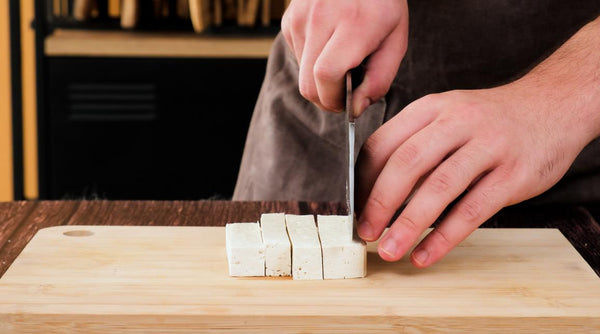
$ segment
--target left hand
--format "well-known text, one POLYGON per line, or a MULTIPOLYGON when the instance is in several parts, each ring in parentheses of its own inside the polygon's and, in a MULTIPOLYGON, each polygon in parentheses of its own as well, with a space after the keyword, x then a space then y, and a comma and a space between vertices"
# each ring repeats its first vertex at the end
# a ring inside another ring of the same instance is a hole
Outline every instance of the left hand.
POLYGON ((398 261, 415 244, 419 237, 442 213, 451 203, 464 194, 435 229, 412 251, 411 260, 416 267, 426 267, 441 259, 480 225, 504 207, 533 197, 543 192, 560 180, 582 148, 594 138, 582 119, 553 99, 551 94, 533 94, 537 87, 525 87, 519 82, 491 89, 464 91, 453 91, 427 96, 414 102, 375 132, 363 146, 357 165, 360 178, 357 179, 357 208, 359 213, 359 235, 368 242, 378 239, 397 210, 414 190, 414 195, 379 244, 379 254, 385 260, 398 261))

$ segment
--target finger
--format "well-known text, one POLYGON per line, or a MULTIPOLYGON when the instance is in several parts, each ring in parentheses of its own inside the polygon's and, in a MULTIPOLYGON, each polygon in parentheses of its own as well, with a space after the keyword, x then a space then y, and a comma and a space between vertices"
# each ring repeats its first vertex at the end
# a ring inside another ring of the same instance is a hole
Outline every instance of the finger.
POLYGON ((368 61, 364 64, 365 72, 363 80, 353 93, 353 115, 358 118, 367 107, 381 98, 387 93, 394 79, 407 48, 407 25, 403 25, 398 27, 386 38, 378 49, 370 55, 368 61))
POLYGON ((343 98, 345 90, 345 74, 351 69, 359 66, 366 57, 377 48, 381 40, 377 40, 375 32, 371 32, 357 31, 355 27, 350 27, 346 25, 338 28, 333 34, 315 63, 314 72, 315 81, 321 103, 330 110, 335 111, 339 111, 343 109, 344 103, 343 98), (356 35, 364 35, 365 43, 356 43, 356 35))
POLYGON ((361 149, 356 164, 357 171, 356 190, 356 212, 360 215, 373 186, 378 176, 394 151, 410 137, 430 124, 439 115, 440 103, 428 97, 426 97, 412 103, 405 108, 401 112, 385 123, 366 140, 361 149))
POLYGON ((411 254, 411 262, 418 267, 426 267, 440 260, 453 248, 461 242, 480 225, 509 203, 510 192, 511 188, 504 172, 496 168, 477 183, 451 210, 439 226, 427 235, 411 254))
POLYGON ((306 2, 302 1, 297 3, 291 4, 284 13, 281 22, 281 31, 291 51, 295 56, 298 63, 300 63, 304 47, 306 31, 306 15, 302 14, 309 10, 306 2))
POLYGON ((452 129, 452 136, 448 127, 443 127, 435 123, 433 123, 410 138, 393 152, 377 179, 367 199, 359 220, 358 234, 365 240, 370 241, 377 240, 399 207, 404 202, 419 179, 430 171, 436 166, 451 152, 463 145, 467 139, 466 131, 460 128, 452 129))
MULTIPOLYGON (((296 49, 293 40, 292 35, 298 32, 294 28, 297 23, 293 21, 298 21, 293 14, 292 5, 292 3, 283 14, 281 20, 281 32, 291 52, 296 56, 296 49)), ((298 56, 297 59, 299 61, 298 56)))
MULTIPOLYGON (((334 27, 330 25, 329 19, 326 17, 327 11, 322 12, 313 10, 309 15, 309 20, 307 23, 304 45, 299 62, 299 88, 301 95, 311 102, 322 105, 318 93, 313 72, 314 67, 317 59, 333 33, 334 27)), ((294 43, 300 43, 295 40, 294 43)))
POLYGON ((295 49, 292 37, 292 32, 291 28, 290 15, 288 11, 285 12, 281 20, 281 33, 283 36, 290 50, 294 55, 295 53, 295 49))
POLYGON ((305 39, 304 34, 298 34, 300 33, 292 35, 291 39, 294 46, 293 52, 296 57, 298 64, 300 64, 302 60, 302 56, 304 51, 305 43, 305 39))
POLYGON ((492 156, 473 144, 467 143, 445 160, 428 176, 379 244, 379 252, 382 258, 388 261, 395 261, 400 259, 414 244, 427 227, 431 226, 449 204, 462 194, 474 180, 493 166, 494 160, 492 156))

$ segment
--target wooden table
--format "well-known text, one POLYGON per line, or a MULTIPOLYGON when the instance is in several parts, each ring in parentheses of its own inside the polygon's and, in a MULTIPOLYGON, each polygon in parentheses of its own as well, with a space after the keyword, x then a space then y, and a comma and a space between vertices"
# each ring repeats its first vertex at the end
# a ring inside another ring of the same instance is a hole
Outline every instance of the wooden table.
MULTIPOLYGON (((318 213, 323 214, 345 214, 346 210, 344 205, 339 203, 291 202, 242 202, 220 201, 25 201, 0 203, 0 278, 37 231, 42 228, 60 225, 149 225, 172 226, 221 226, 229 222, 256 221, 262 212, 282 212, 300 214, 318 213)), ((486 228, 505 227, 558 228, 596 272, 600 277, 600 225, 590 212, 599 213, 598 209, 572 206, 555 207, 509 208, 502 211, 482 226, 486 228)))

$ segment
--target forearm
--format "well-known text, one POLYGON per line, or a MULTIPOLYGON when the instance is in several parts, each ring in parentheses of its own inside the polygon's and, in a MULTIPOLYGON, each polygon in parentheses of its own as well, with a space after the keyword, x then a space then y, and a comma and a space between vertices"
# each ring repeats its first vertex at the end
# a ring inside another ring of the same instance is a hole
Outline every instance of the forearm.
POLYGON ((520 89, 527 96, 523 96, 524 101, 530 101, 535 104, 532 108, 542 108, 552 112, 562 113, 569 129, 581 133, 581 140, 585 142, 583 145, 595 138, 600 136, 600 16, 581 29, 551 55, 523 77, 512 84, 520 89))

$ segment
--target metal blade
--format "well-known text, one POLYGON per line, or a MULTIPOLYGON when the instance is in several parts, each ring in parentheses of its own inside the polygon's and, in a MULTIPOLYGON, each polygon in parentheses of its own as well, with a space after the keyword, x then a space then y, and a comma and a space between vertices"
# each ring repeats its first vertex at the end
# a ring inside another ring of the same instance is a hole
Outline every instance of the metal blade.
POLYGON ((350 70, 346 75, 346 98, 345 109, 347 128, 347 156, 346 191, 346 199, 348 207, 348 211, 349 219, 354 220, 354 168, 355 130, 355 126, 354 117, 352 111, 352 92, 353 88, 352 83, 352 76, 350 70))

